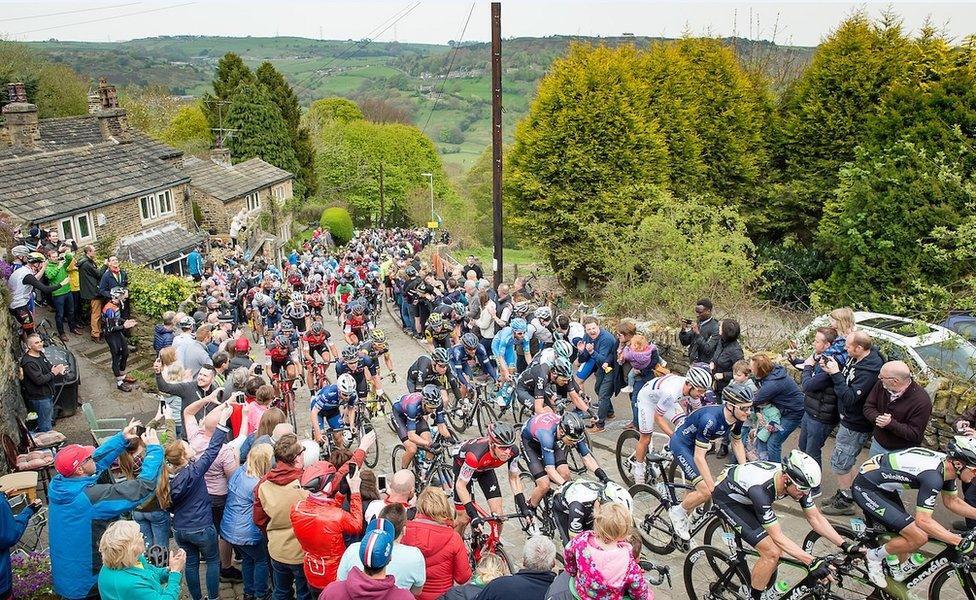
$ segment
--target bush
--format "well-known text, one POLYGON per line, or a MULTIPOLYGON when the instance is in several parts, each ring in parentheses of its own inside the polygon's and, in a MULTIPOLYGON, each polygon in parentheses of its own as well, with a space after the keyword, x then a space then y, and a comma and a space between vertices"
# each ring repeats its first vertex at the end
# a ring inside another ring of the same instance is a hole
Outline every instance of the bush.
POLYGON ((353 224, 350 214, 346 209, 338 207, 332 207, 325 210, 322 214, 320 221, 321 226, 330 232, 336 245, 343 245, 347 243, 352 239, 353 233, 353 224))
POLYGON ((159 318, 166 310, 178 310, 180 305, 184 301, 197 289, 197 285, 193 282, 180 277, 162 274, 150 268, 127 263, 123 267, 129 275, 129 300, 133 309, 138 313, 150 318, 159 318))
POLYGON ((296 209, 295 214, 297 221, 303 224, 319 223, 323 214, 327 206, 318 202, 306 201, 296 209))

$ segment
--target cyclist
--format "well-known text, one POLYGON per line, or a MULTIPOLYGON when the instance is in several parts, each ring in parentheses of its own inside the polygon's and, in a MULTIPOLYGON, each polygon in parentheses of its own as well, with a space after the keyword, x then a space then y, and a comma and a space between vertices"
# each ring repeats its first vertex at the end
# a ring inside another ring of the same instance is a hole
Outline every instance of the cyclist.
POLYGON ((430 384, 424 386, 421 392, 414 392, 403 395, 393 405, 391 414, 397 434, 405 449, 401 462, 401 468, 407 469, 419 448, 431 448, 432 438, 427 416, 433 415, 435 424, 441 437, 446 439, 451 436, 446 424, 440 386, 430 384))
POLYGON ((465 441, 460 447, 454 461, 455 489, 455 502, 458 513, 455 522, 455 528, 462 534, 469 521, 479 517, 473 501, 472 482, 477 481, 486 499, 491 514, 502 514, 504 508, 501 491, 495 471, 498 467, 507 464, 509 481, 516 505, 521 513, 526 514, 528 510, 520 477, 520 470, 517 460, 519 455, 514 428, 509 424, 502 422, 489 424, 486 436, 465 441))
POLYGON ((308 331, 302 337, 304 344, 304 358, 309 367, 307 371, 307 382, 310 390, 314 389, 315 383, 312 379, 314 375, 311 363, 316 360, 316 356, 326 363, 335 362, 339 359, 339 353, 335 345, 331 340, 331 335, 320 320, 315 320, 308 331))
POLYGON ((551 366, 557 358, 564 358, 572 364, 572 356, 575 349, 571 343, 562 339, 556 339, 551 346, 543 349, 534 355, 531 364, 545 363, 551 366))
MULTIPOLYGON (((921 446, 874 456, 863 463, 852 485, 853 499, 863 511, 868 522, 881 524, 890 532, 899 534, 884 545, 867 550, 866 559, 870 581, 880 588, 885 588, 887 584, 881 565, 888 555, 904 556, 923 546, 931 537, 956 547, 961 556, 972 556, 976 550, 976 543, 969 541, 962 547, 963 538, 947 529, 932 517, 940 491, 945 509, 969 519, 976 519, 976 507, 970 506, 957 492, 957 479, 967 484, 973 481, 976 470, 976 438, 956 435, 944 454, 921 446), (900 497, 901 489, 918 489, 915 516, 909 514, 900 497)), ((893 577, 897 581, 903 580, 915 567, 910 560, 900 567, 895 567, 893 577)))
POLYGON ((528 325, 524 318, 519 317, 512 319, 511 324, 497 333, 492 342, 492 353, 496 360, 502 381, 507 381, 517 373, 522 371, 531 360, 530 343, 527 333, 528 325))
POLYGON ((425 325, 424 336, 431 352, 438 348, 450 349, 454 327, 452 322, 444 318, 440 312, 432 312, 429 317, 425 325))
POLYGON ((252 310, 257 311, 260 317, 255 320, 261 339, 265 339, 265 331, 273 331, 277 326, 281 319, 281 315, 274 300, 268 294, 261 292, 256 292, 252 301, 252 310))
POLYGON ((567 483, 555 492, 552 505, 553 517, 562 539, 563 545, 567 544, 581 532, 593 529, 595 514, 601 504, 616 502, 625 506, 631 512, 634 500, 627 490, 613 481, 603 483, 581 478, 567 483))
POLYGON ((333 438, 338 446, 344 446, 343 438, 337 430, 342 429, 343 421, 339 408, 356 398, 356 383, 352 376, 347 373, 338 377, 336 384, 329 385, 324 387, 313 395, 310 402, 310 421, 312 425, 313 439, 320 444, 324 443, 323 432, 327 428, 333 432, 333 438))
POLYGON ((392 355, 389 351, 389 344, 384 330, 377 328, 370 331, 369 337, 360 345, 359 349, 360 353, 370 358, 379 366, 379 358, 382 357, 388 371, 390 372, 391 380, 395 382, 394 365, 392 355))
POLYGON ((340 276, 333 295, 340 315, 343 314, 347 304, 353 296, 355 289, 348 278, 344 276, 340 276))
POLYGON ((527 421, 522 429, 521 442, 531 476, 535 479, 536 485, 528 503, 534 511, 550 488, 550 482, 560 486, 571 479, 566 457, 567 449, 574 447, 578 450, 586 467, 596 475, 600 481, 605 482, 610 480, 591 453, 584 435, 586 425, 580 414, 570 411, 561 416, 552 412, 545 412, 534 416, 527 421))
POLYGON ((308 327, 309 315, 309 307, 302 296, 301 292, 293 292, 282 312, 282 316, 290 321, 298 332, 304 333, 308 327))
POLYGON ((708 500, 714 488, 714 480, 706 460, 706 454, 713 441, 732 436, 731 448, 740 465, 746 462, 744 447, 741 438, 742 425, 751 413, 753 400, 752 388, 732 382, 722 392, 723 404, 703 407, 691 413, 672 435, 669 447, 685 477, 696 488, 686 494, 682 502, 669 508, 669 515, 676 534, 684 540, 690 540, 690 527, 688 513, 708 500))
POLYGON ((580 394, 580 385, 572 378, 572 367, 567 359, 559 358, 550 366, 541 362, 533 365, 524 371, 517 377, 515 385, 515 394, 517 399, 535 414, 554 409, 551 405, 547 406, 547 394, 551 392, 561 398, 568 398, 573 404, 578 412, 587 412, 589 407, 580 394))
POLYGON ((818 509, 811 496, 811 490, 821 484, 822 476, 821 468, 811 456, 795 448, 780 464, 764 461, 756 461, 727 467, 719 474, 712 498, 723 520, 760 554, 752 570, 752 598, 759 600, 769 587, 779 562, 784 552, 807 565, 813 579, 824 579, 829 573, 828 564, 806 552, 782 530, 773 506, 775 500, 788 496, 798 502, 808 523, 812 529, 847 552, 853 552, 857 543, 845 541, 818 509))
POLYGON ((433 384, 443 388, 449 386, 456 399, 461 397, 458 381, 449 366, 450 361, 448 353, 444 348, 437 348, 428 356, 421 356, 408 368, 406 384, 409 392, 414 392, 426 385, 433 384))
POLYGON ((701 398, 712 385, 712 375, 708 369, 692 365, 684 377, 671 374, 655 378, 647 382, 640 390, 637 396, 638 429, 641 434, 636 447, 632 474, 636 483, 646 483, 646 465, 645 460, 655 427, 670 437, 674 434, 675 429, 683 422, 687 414, 701 406, 701 398))
POLYGON ((344 335, 347 343, 352 345, 357 344, 366 338, 367 325, 367 321, 365 312, 366 308, 365 301, 357 299, 349 302, 345 311, 346 315, 344 326, 344 335))
POLYGON ((270 368, 273 375, 278 378, 293 379, 297 377, 297 368, 292 357, 293 353, 293 349, 290 336, 283 334, 277 334, 269 345, 266 353, 270 359, 270 368), (282 378, 282 369, 286 374, 282 378))
MULTIPOLYGON (((367 398, 369 389, 369 381, 372 383, 377 396, 381 396, 383 393, 377 373, 376 363, 371 359, 361 355, 356 346, 348 346, 342 350, 340 362, 336 364, 336 371, 337 377, 346 372, 353 377, 357 385, 357 397, 361 402, 367 398)), ((345 422, 351 426, 355 426, 355 403, 351 402, 346 405, 345 412, 345 422)))
POLYGON ((475 365, 480 366, 482 372, 498 382, 498 375, 486 352, 475 334, 469 332, 461 336, 460 343, 451 348, 449 357, 451 366, 456 377, 461 386, 461 393, 466 396, 470 387, 469 379, 473 376, 475 365))
POLYGON ((534 313, 534 317, 529 324, 530 334, 530 340, 534 339, 537 344, 537 353, 542 350, 552 346, 554 339, 554 328, 552 322, 552 310, 547 306, 543 306, 536 309, 534 313))

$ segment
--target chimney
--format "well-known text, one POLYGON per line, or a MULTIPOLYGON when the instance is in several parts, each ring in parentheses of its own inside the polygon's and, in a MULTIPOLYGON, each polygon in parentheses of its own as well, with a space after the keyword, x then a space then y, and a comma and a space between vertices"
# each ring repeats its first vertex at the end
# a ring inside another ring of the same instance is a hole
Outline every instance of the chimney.
POLYGON ((100 78, 99 83, 98 96, 100 104, 96 113, 103 139, 108 140, 113 139, 119 143, 125 143, 132 140, 125 109, 119 107, 115 86, 108 84, 105 78, 100 78))
POLYGON ((101 100, 99 94, 89 88, 89 92, 87 98, 87 110, 89 115, 96 115, 99 111, 101 107, 101 100))
POLYGON ((38 110, 36 105, 28 103, 24 83, 7 83, 7 92, 10 103, 3 107, 2 112, 5 119, 5 127, 6 131, 4 137, 14 151, 31 151, 36 148, 36 144, 40 139, 40 132, 38 122, 38 110))
POLYGON ((214 148, 210 151, 210 158, 215 164, 226 167, 231 167, 231 155, 230 150, 224 147, 222 138, 218 136, 215 140, 214 148))

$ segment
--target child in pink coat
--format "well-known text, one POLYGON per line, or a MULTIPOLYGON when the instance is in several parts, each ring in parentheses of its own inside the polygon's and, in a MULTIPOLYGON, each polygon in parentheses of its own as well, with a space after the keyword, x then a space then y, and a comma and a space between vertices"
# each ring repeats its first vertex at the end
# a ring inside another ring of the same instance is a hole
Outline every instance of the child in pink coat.
POLYGON ((572 540, 566 548, 564 554, 566 572, 573 577, 576 593, 581 600, 620 600, 625 596, 633 600, 653 600, 653 594, 648 588, 647 583, 637 561, 633 555, 633 548, 627 540, 632 526, 632 516, 626 507, 618 503, 608 503, 598 507, 594 521, 594 531, 585 531, 572 540))

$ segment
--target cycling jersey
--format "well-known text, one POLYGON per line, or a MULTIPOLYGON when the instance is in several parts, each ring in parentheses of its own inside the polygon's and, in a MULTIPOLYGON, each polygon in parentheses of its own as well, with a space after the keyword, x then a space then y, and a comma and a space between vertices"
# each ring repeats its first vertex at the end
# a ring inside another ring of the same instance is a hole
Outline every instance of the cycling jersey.
POLYGON ((554 496, 552 506, 554 519, 562 537, 564 545, 568 543, 571 537, 575 536, 584 531, 592 530, 594 525, 594 509, 595 503, 603 492, 604 487, 601 483, 584 479, 575 479, 562 486, 554 496))
MULTIPOLYGON (((755 461, 740 465, 732 465, 724 469, 718 476, 712 499, 724 519, 749 543, 754 546, 767 536, 765 530, 777 523, 777 516, 773 508, 773 503, 777 498, 776 483, 782 473, 782 466, 777 463, 762 461, 755 461)), ((810 494, 806 493, 798 501, 804 511, 814 508, 815 504, 810 494)))
MULTIPOLYGON (((561 420, 560 415, 552 412, 546 412, 534 416, 527 421, 521 430, 522 448, 525 453, 530 472, 535 480, 546 476, 546 467, 555 467, 566 463, 566 450, 561 441, 557 439, 557 429, 561 420)), ((586 456, 591 452, 584 438, 578 441, 575 445, 581 456, 586 456)))
POLYGON ((685 378, 677 375, 667 375, 660 377, 656 377, 643 385, 637 395, 638 425, 639 431, 644 434, 653 433, 655 426, 654 414, 657 414, 672 422, 674 428, 681 424, 686 416, 685 409, 678 401, 685 397, 684 390, 685 378))
POLYGON ((509 325, 497 333, 492 342, 492 353, 498 360, 503 361, 509 368, 514 370, 517 364, 517 355, 530 355, 530 343, 528 335, 524 335, 520 343, 515 337, 513 329, 509 325), (521 350, 516 347, 521 345, 521 350))
POLYGON ((450 348, 451 335, 454 329, 452 323, 448 322, 436 328, 429 325, 425 327, 424 335, 427 341, 437 347, 442 347, 446 349, 450 348))
POLYGON ((513 454, 508 460, 501 460, 494 456, 491 450, 489 440, 486 436, 466 441, 459 448, 455 458, 455 465, 459 466, 459 478, 465 481, 470 480, 475 474, 487 471, 491 471, 507 463, 510 473, 518 474, 520 470, 517 462, 519 451, 517 446, 512 447, 513 454))
POLYGON ((727 422, 725 418, 723 405, 703 407, 691 413, 675 431, 671 438, 669 446, 675 458, 685 477, 695 485, 703 478, 694 460, 694 447, 710 448, 712 441, 725 438, 730 435, 735 439, 741 438, 742 422, 736 420, 731 424, 727 422))
POLYGON ((324 421, 328 421, 329 428, 336 429, 342 426, 341 416, 339 412, 341 400, 337 385, 333 384, 323 388, 313 395, 310 401, 310 410, 316 412, 319 424, 320 430, 325 429, 324 421))
POLYGON ((516 379, 515 392, 518 399, 528 408, 533 408, 535 398, 546 398, 547 391, 551 391, 561 398, 566 398, 570 392, 580 392, 580 388, 576 381, 571 377, 565 385, 558 385, 550 380, 550 366, 544 363, 539 363, 531 366, 521 373, 516 379))
POLYGON ((542 324, 538 318, 533 318, 531 321, 529 330, 531 335, 527 336, 537 340, 541 346, 547 346, 552 344, 553 340, 553 332, 551 328, 542 324))
POLYGON ((345 373, 351 374, 356 382, 357 386, 357 397, 364 400, 368 394, 368 384, 367 377, 372 377, 376 375, 377 371, 376 363, 371 359, 367 357, 360 357, 358 363, 354 369, 350 369, 348 365, 343 361, 336 363, 336 375, 337 377, 345 373))
POLYGON ((323 350, 330 342, 331 333, 323 329, 321 333, 317 334, 313 333, 310 331, 304 334, 302 338, 309 347, 310 351, 317 350, 323 350))
POLYGON ((377 348, 377 344, 368 338, 357 347, 360 353, 376 361, 379 357, 389 353, 389 346, 388 344, 379 349, 377 348))
POLYGON ((356 315, 351 313, 347 318, 345 323, 344 332, 348 334, 355 332, 360 334, 366 323, 366 318, 365 314, 356 315))
POLYGON ((497 381, 498 377, 497 372, 489 359, 486 350, 480 345, 478 345, 473 356, 467 352, 463 344, 457 344, 450 349, 450 363, 456 377, 464 386, 469 386, 468 378, 472 376, 474 367, 478 364, 482 371, 493 379, 497 381))
POLYGON ((334 293, 335 297, 340 304, 344 304, 348 302, 355 290, 353 286, 349 284, 340 284, 336 286, 334 293))
POLYGON ((286 305, 282 312, 283 316, 292 320, 304 320, 308 314, 309 311, 308 306, 304 301, 294 301, 286 305))
MULTIPOLYGON (((400 441, 407 441, 409 432, 422 434, 430 431, 427 415, 423 406, 422 394, 417 392, 404 395, 392 405, 392 416, 400 441)), ((445 413, 441 406, 434 414, 434 422, 438 425, 445 423, 445 413)))
POLYGON ((456 397, 460 396, 460 391, 458 385, 458 381, 449 366, 444 375, 440 375, 434 370, 433 361, 429 356, 420 356, 409 368, 407 372, 407 379, 406 384, 409 392, 414 392, 419 390, 429 384, 437 385, 441 387, 449 386, 456 397))

